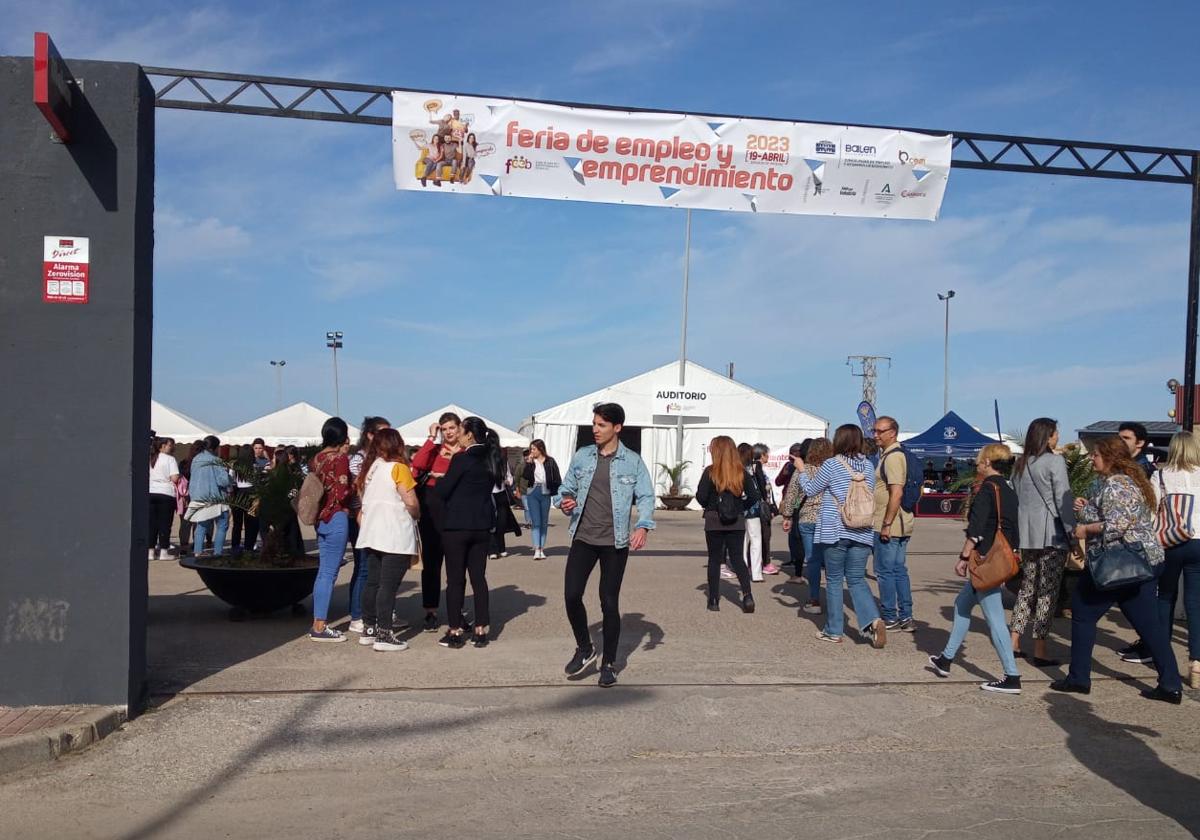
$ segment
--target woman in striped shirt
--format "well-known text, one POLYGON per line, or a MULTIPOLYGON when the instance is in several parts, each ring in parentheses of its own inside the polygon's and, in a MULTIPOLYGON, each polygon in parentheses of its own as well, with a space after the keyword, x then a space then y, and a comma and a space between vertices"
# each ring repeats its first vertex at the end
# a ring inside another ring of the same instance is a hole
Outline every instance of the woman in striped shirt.
POLYGON ((849 424, 838 427, 833 440, 833 454, 811 478, 802 468, 797 474, 798 486, 809 498, 823 494, 814 541, 822 546, 826 577, 826 624, 818 639, 841 644, 844 624, 844 608, 842 604, 843 580, 848 586, 859 627, 875 648, 882 648, 886 642, 886 632, 875 600, 865 580, 866 565, 874 540, 872 527, 848 528, 843 522, 840 509, 845 503, 850 489, 853 474, 862 474, 868 490, 874 490, 874 470, 864 454, 864 438, 858 425, 849 424))

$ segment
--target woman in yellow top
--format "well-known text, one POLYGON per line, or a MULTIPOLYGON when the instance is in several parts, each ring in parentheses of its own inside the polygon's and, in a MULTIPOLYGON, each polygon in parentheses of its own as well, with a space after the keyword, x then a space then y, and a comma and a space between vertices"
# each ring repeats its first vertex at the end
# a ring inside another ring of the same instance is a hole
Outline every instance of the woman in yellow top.
POLYGON ((356 483, 361 503, 359 536, 356 545, 365 551, 368 564, 366 585, 363 594, 363 614, 364 630, 359 644, 373 646, 374 651, 400 651, 407 649, 407 643, 398 637, 393 625, 394 604, 398 588, 418 551, 417 522, 420 510, 415 491, 416 483, 409 466, 404 443, 399 433, 393 429, 381 429, 375 433, 356 483))

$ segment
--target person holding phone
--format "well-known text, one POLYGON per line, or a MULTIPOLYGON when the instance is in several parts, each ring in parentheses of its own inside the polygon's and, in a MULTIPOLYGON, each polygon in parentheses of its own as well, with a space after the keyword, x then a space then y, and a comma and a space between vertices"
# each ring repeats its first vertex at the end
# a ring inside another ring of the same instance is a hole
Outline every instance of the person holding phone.
POLYGON ((656 526, 653 520, 655 497, 653 481, 641 457, 621 444, 619 436, 625 420, 624 408, 614 402, 595 405, 592 428, 595 444, 576 451, 553 503, 571 517, 570 532, 572 540, 567 558, 564 589, 567 615, 577 643, 576 653, 564 669, 569 677, 580 673, 597 658, 591 639, 583 597, 590 574, 600 564, 600 593, 603 621, 603 656, 600 667, 599 686, 608 688, 616 684, 615 663, 620 633, 619 595, 630 550, 639 551, 645 544, 648 531, 656 526), (630 512, 636 506, 639 518, 631 534, 629 526, 630 512))
POLYGON ((426 440, 412 458, 412 469, 417 481, 417 493, 420 510, 419 530, 422 544, 423 569, 421 575, 422 601, 426 614, 423 628, 425 632, 436 632, 440 626, 438 617, 444 556, 442 535, 445 505, 439 495, 431 491, 448 472, 453 457, 461 451, 460 438, 462 431, 462 419, 454 412, 444 412, 436 423, 430 425, 426 440))

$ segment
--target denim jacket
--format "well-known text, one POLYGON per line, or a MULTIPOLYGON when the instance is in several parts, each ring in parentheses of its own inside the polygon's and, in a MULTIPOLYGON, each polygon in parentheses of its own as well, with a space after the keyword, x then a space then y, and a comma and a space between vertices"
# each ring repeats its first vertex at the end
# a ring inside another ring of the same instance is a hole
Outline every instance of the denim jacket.
MULTIPOLYGON (((612 499, 614 540, 616 549, 628 546, 630 536, 629 513, 636 503, 639 518, 634 528, 654 529, 653 513, 655 502, 655 493, 652 478, 640 456, 619 443, 610 466, 610 482, 612 499)), ((598 449, 596 445, 590 445, 576 452, 567 471, 562 475, 562 483, 552 502, 560 508, 563 494, 573 495, 578 503, 571 514, 570 534, 573 539, 586 501, 587 494, 597 465, 598 449)))
POLYGON ((209 504, 225 502, 232 485, 227 466, 212 452, 201 452, 192 460, 189 492, 193 502, 204 502, 209 504))

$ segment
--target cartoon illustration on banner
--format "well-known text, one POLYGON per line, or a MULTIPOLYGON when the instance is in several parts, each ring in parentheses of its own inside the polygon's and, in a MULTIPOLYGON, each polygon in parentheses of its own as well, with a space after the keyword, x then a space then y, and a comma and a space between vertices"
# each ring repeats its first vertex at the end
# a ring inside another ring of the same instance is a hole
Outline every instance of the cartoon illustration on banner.
POLYGON ((952 137, 885 129, 562 106, 515 100, 499 100, 409 92, 393 92, 393 165, 396 188, 586 201, 742 211, 934 220, 937 216, 949 177, 952 137))

